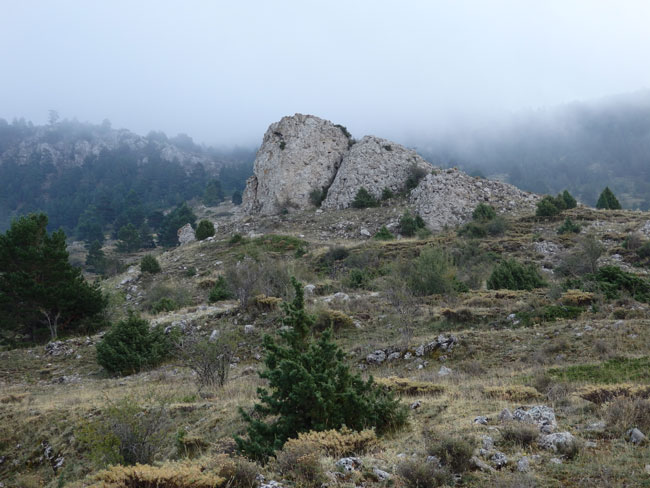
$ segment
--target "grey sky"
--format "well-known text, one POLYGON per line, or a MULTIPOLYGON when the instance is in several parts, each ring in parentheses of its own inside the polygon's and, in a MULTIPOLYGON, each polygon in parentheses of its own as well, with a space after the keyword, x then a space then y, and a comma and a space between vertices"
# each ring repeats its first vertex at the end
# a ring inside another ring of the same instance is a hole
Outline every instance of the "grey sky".
POLYGON ((0 0, 0 118, 24 117, 40 124, 46 121, 48 109, 58 109, 60 116, 98 123, 108 117, 115 127, 125 127, 144 134, 151 130, 163 130, 171 136, 183 131, 199 142, 214 144, 258 144, 268 124, 289 113, 311 113, 346 125, 356 137, 371 133, 399 140, 410 139, 512 111, 593 98, 650 87, 650 3, 646 1, 563 0, 329 1, 179 1, 63 1, 0 0))

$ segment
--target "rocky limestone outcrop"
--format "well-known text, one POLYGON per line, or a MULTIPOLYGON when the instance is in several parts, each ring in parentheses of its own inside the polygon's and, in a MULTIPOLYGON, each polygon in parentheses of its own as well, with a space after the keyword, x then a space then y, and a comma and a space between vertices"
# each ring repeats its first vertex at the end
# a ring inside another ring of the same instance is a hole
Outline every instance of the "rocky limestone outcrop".
POLYGON ((335 177, 344 155, 348 151, 349 139, 342 127, 335 125, 329 121, 311 115, 295 114, 270 125, 264 136, 262 144, 257 153, 254 165, 254 174, 247 182, 242 205, 245 212, 249 214, 276 214, 285 208, 307 208, 310 204, 309 194, 314 190, 321 190, 330 186, 335 177))
POLYGON ((474 208, 480 203, 486 203, 492 205, 498 213, 505 213, 512 215, 527 213, 534 213, 536 204, 541 197, 535 194, 522 191, 511 185, 502 182, 471 177, 458 169, 453 168, 436 171, 432 174, 427 175, 411 193, 409 202, 414 205, 416 211, 424 220, 430 230, 435 231, 441 230, 447 226, 452 227, 469 221, 474 208))
POLYGON ((182 227, 178 229, 177 233, 179 244, 183 245, 187 244, 196 240, 195 232, 191 225, 192 224, 187 223, 182 227))
POLYGON ((413 168, 420 168, 423 173, 429 172, 434 168, 414 151, 393 142, 373 136, 366 136, 353 145, 344 157, 333 182, 328 191, 326 200, 322 203, 322 208, 334 208, 341 209, 350 207, 360 187, 365 187, 375 198, 380 198, 385 187, 396 193, 405 189, 406 182, 413 168))

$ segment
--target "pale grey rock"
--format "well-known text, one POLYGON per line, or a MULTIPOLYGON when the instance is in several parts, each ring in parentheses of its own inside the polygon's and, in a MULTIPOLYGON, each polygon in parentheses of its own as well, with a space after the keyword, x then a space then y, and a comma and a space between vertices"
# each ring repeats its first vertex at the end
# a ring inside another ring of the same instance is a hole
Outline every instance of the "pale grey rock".
POLYGON ((482 436, 482 449, 489 451, 493 449, 494 447, 494 442, 491 436, 482 436))
POLYGON ((315 291, 316 287, 314 284, 308 284, 304 286, 304 290, 306 294, 313 295, 315 291))
POLYGON ((477 416, 476 418, 475 416, 473 423, 476 424, 483 425, 487 425, 488 423, 488 418, 484 416, 477 416))
POLYGON ((421 406, 421 401, 417 400, 410 405, 410 409, 413 410, 419 409, 421 406))
POLYGON ((554 452, 562 451, 569 448, 577 442, 575 437, 571 433, 567 432, 560 432, 556 433, 545 435, 540 438, 538 442, 541 447, 548 450, 552 450, 554 452))
POLYGON ((342 458, 335 462, 335 465, 340 468, 346 472, 351 472, 356 470, 362 467, 362 462, 360 458, 356 457, 346 457, 342 458))
POLYGON ((562 460, 560 458, 554 457, 549 460, 550 465, 551 464, 560 465, 562 464, 562 460))
POLYGON ((495 472, 495 469, 486 463, 476 456, 472 456, 469 461, 470 465, 474 467, 474 468, 484 472, 495 472))
POLYGON ((446 376, 451 374, 452 372, 453 371, 449 368, 445 366, 441 366, 441 367, 438 372, 438 376, 446 376))
POLYGON ((378 478, 379 481, 385 481, 391 478, 391 475, 387 472, 380 469, 374 466, 373 471, 374 475, 378 478))
POLYGON ((542 405, 534 406, 526 410, 525 408, 521 407, 515 410, 512 415, 514 420, 521 422, 535 424, 539 427, 541 432, 548 433, 553 431, 557 426, 554 412, 552 408, 542 405))
POLYGON ((627 431, 626 436, 627 440, 632 443, 638 445, 645 443, 647 438, 638 428, 634 428, 627 431))
POLYGON ((527 214, 534 213, 536 204, 541 197, 531 193, 524 192, 511 185, 497 181, 474 178, 459 170, 455 169, 436 170, 434 174, 428 174, 410 194, 410 203, 414 205, 416 211, 423 219, 430 230, 437 231, 449 227, 453 227, 471 220, 471 215, 476 206, 480 203, 485 203, 493 206, 498 213, 512 215, 527 214))
POLYGON ((432 463, 437 466, 441 466, 441 462, 440 458, 434 455, 428 455, 425 462, 432 463))
POLYGON ((384 351, 382 350, 377 350, 372 353, 367 355, 366 358, 367 363, 372 364, 379 364, 383 363, 386 359, 386 355, 384 351))
POLYGON ((498 418, 501 421, 508 421, 513 420, 513 416, 512 414, 508 408, 505 408, 499 413, 498 418))
POLYGON ((218 339, 220 334, 219 330, 215 329, 213 329, 211 333, 209 338, 209 342, 214 342, 218 339))
POLYGON ((390 361, 400 359, 401 355, 401 353, 399 352, 392 352, 394 353, 390 353, 387 358, 390 361))
POLYGON ((530 463, 529 459, 525 456, 524 456, 517 461, 517 471, 522 472, 528 472, 530 468, 530 463))
POLYGON ((255 332, 255 328, 254 325, 250 324, 246 324, 244 327, 244 333, 248 335, 253 333, 255 332))
POLYGON ((371 234, 369 230, 365 228, 361 228, 360 231, 360 235, 364 236, 365 237, 371 237, 371 234))
POLYGON ((311 115, 295 114, 294 116, 284 117, 278 122, 271 124, 265 134, 254 163, 254 175, 248 180, 243 196, 242 209, 249 214, 278 214, 284 207, 307 208, 311 205, 309 195, 314 190, 321 190, 330 186, 335 177, 344 155, 348 150, 349 139, 340 128, 328 121, 311 115))
POLYGON ((503 453, 499 451, 497 451, 492 455, 491 460, 492 463, 496 469, 500 469, 507 465, 508 464, 508 460, 507 456, 503 453))
POLYGON ((372 136, 366 136, 353 145, 343 158, 341 165, 322 205, 325 208, 334 208, 341 209, 350 207, 359 189, 363 187, 371 194, 377 198, 381 197, 383 189, 387 188, 396 193, 405 189, 408 177, 413 166, 420 168, 425 172, 429 172, 434 168, 414 151, 388 140, 372 136))
POLYGON ((180 245, 184 245, 196 240, 195 232, 191 225, 187 223, 177 231, 178 239, 180 245))

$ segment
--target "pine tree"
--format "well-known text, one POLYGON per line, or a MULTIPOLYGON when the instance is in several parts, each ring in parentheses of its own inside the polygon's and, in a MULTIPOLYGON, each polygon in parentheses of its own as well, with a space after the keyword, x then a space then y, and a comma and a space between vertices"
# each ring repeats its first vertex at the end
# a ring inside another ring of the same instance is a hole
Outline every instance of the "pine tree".
POLYGON ((621 209, 621 205, 616 197, 612 191, 607 186, 602 192, 599 197, 595 208, 602 209, 621 209))
POLYGON ((207 238, 215 235, 215 231, 214 224, 207 220, 203 220, 199 222, 196 231, 195 236, 198 241, 203 240, 207 238))
POLYGON ((88 252, 85 263, 87 267, 91 268, 95 272, 99 274, 104 274, 106 267, 106 259, 105 254, 102 249, 100 241, 94 241, 90 246, 88 252))
POLYGON ((243 200, 242 195, 243 194, 239 191, 235 191, 232 195, 231 200, 234 205, 241 205, 243 200))
POLYGON ((9 230, 4 234, 0 234, 0 327, 19 333, 26 334, 35 340, 48 333, 54 340, 62 328, 73 330, 99 321, 106 302, 97 284, 92 286, 86 283, 79 269, 69 264, 64 232, 60 230, 49 235, 47 229, 48 217, 44 214, 32 214, 13 221, 9 230))
POLYGON ((220 204, 224 199, 224 193, 220 181, 215 179, 210 181, 206 186, 202 199, 204 204, 210 206, 214 206, 220 204))
POLYGON ((268 335, 264 339, 266 369, 259 376, 269 381, 269 389, 263 388, 258 389, 259 403, 255 404, 252 414, 239 410, 247 424, 248 439, 235 438, 239 448, 248 457, 263 461, 283 446, 286 441, 301 432, 313 430, 320 431, 339 428, 343 426, 357 430, 374 426, 380 433, 405 421, 406 415, 405 410, 393 396, 376 387, 372 378, 365 382, 358 374, 353 375, 345 362, 342 350, 333 342, 331 329, 327 330, 316 340, 312 335, 312 329, 316 319, 305 311, 302 285, 292 278, 295 295, 293 302, 283 305, 284 315, 283 323, 285 327, 279 334, 283 343, 278 343, 268 335))

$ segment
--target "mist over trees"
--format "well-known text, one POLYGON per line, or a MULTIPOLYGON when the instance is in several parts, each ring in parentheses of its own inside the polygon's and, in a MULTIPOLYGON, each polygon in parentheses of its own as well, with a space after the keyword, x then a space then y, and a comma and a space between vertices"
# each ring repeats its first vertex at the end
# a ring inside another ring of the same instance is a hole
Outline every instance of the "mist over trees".
POLYGON ((100 126, 66 120, 60 121, 57 114, 51 116, 48 126, 36 126, 20 118, 10 123, 0 118, 0 231, 7 229, 13 218, 35 212, 45 212, 49 217, 49 230, 61 228, 69 235, 88 242, 101 241, 109 230, 118 239, 120 229, 130 226, 146 236, 157 223, 153 212, 176 206, 190 199, 211 196, 206 203, 214 204, 235 192, 243 190, 246 179, 252 171, 253 152, 241 149, 223 150, 198 145, 186 134, 169 137, 161 132, 151 132, 144 138, 125 130, 115 131, 107 119, 100 126))
POLYGON ((638 208, 646 210, 650 208, 650 90, 586 103, 574 103, 553 109, 534 111, 518 115, 504 123, 494 125, 489 128, 469 130, 439 137, 417 149, 435 165, 459 167, 471 174, 499 178, 526 190, 547 194, 555 194, 567 189, 584 204, 595 205, 601 191, 607 185, 618 196, 624 208, 638 208))

